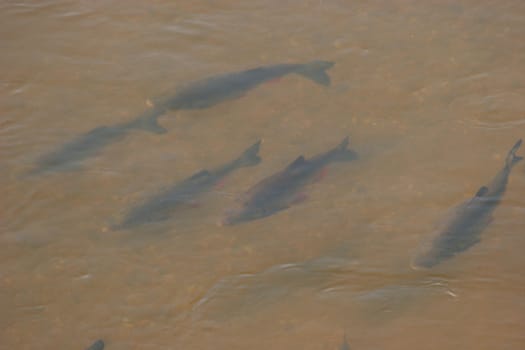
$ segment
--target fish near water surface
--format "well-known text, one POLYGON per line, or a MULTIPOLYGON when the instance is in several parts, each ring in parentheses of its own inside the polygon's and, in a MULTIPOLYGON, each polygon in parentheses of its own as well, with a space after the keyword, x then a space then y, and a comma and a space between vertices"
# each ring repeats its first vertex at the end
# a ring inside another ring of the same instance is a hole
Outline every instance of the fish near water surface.
POLYGON ((104 148, 125 138, 132 130, 140 129, 157 134, 164 134, 167 130, 158 124, 158 118, 171 110, 183 110, 208 108, 225 101, 241 97, 247 91, 252 89, 265 82, 290 74, 298 74, 324 86, 330 85, 330 78, 326 72, 335 63, 326 61, 314 61, 304 64, 281 64, 264 66, 246 70, 218 75, 197 81, 189 84, 172 97, 161 99, 150 109, 131 121, 110 126, 101 126, 74 138, 37 160, 37 165, 26 175, 34 175, 71 169, 80 162, 96 155, 104 148))
POLYGON ((301 156, 296 159, 283 170, 262 180, 246 192, 242 207, 238 210, 232 212, 223 220, 222 224, 232 225, 239 223, 258 219, 266 217, 288 208, 301 199, 297 192, 310 182, 331 162, 348 161, 354 160, 358 158, 357 153, 348 149, 349 140, 347 136, 337 147, 326 152, 313 157, 308 160, 301 156))
POLYGON ((417 255, 412 264, 413 268, 431 268, 453 257, 457 254, 465 251, 480 241, 480 234, 487 227, 491 220, 491 215, 500 202, 505 192, 509 175, 514 165, 524 158, 515 154, 522 142, 521 138, 515 144, 509 152, 506 158, 504 166, 488 185, 481 187, 477 192, 474 197, 456 208, 454 215, 444 228, 432 242, 431 246, 428 250, 421 254, 417 255))
POLYGON ((121 223, 113 227, 113 229, 127 229, 149 223, 168 219, 176 208, 185 204, 189 204, 199 196, 210 190, 213 186, 220 182, 223 178, 238 168, 245 167, 254 166, 260 163, 261 159, 258 154, 260 147, 260 141, 258 141, 243 152, 240 157, 214 170, 202 170, 194 174, 188 178, 157 195, 151 198, 144 203, 130 210, 121 223))

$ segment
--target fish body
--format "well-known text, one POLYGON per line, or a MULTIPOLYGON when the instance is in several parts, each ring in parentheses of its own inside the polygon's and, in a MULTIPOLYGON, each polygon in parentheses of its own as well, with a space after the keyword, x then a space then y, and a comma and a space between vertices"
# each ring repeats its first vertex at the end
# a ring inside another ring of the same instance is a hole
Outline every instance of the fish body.
POLYGON ((62 171, 76 168, 83 160, 95 156, 104 148, 125 138, 132 129, 143 129, 160 134, 167 131, 155 122, 154 118, 160 114, 161 110, 152 110, 129 122, 118 124, 111 126, 100 126, 84 134, 78 136, 38 159, 36 166, 26 175, 31 176, 38 175, 49 172, 62 171))
POLYGON ((190 84, 173 97, 160 102, 159 105, 167 109, 181 110, 186 109, 197 109, 208 108, 224 101, 234 99, 240 97, 245 93, 263 83, 293 73, 301 75, 319 84, 326 86, 330 84, 330 79, 326 72, 326 70, 332 67, 334 63, 326 61, 315 61, 303 64, 281 64, 259 67, 252 69, 236 72, 223 74, 200 80, 190 84))
POLYGON ((105 345, 103 341, 101 340, 97 340, 89 347, 85 350, 103 350, 105 345))
POLYGON ((130 210, 121 223, 113 228, 116 229, 127 229, 149 223, 168 219, 176 208, 185 204, 191 204, 196 198, 209 190, 231 172, 241 167, 245 167, 257 165, 261 160, 258 154, 260 146, 260 140, 247 149, 243 153, 240 157, 214 170, 202 170, 194 174, 181 182, 154 196, 142 204, 130 210))
POLYGON ((499 204, 505 192, 509 175, 514 165, 523 158, 515 155, 516 152, 521 145, 521 140, 518 140, 509 152, 506 158, 505 165, 498 173, 489 184, 480 188, 477 192, 474 197, 457 207, 452 218, 447 223, 444 228, 436 237, 432 242, 430 249, 423 253, 417 256, 412 264, 414 268, 431 268, 453 257, 457 254, 465 251, 480 241, 480 235, 490 222, 492 217, 492 213, 499 204))
POLYGON ((357 155, 354 151, 347 149, 349 141, 347 137, 335 148, 311 158, 307 160, 302 156, 299 157, 290 164, 283 170, 262 180, 245 193, 242 208, 229 214, 222 223, 230 225, 261 218, 269 216, 282 210, 286 209, 298 201, 298 191, 313 180, 327 164, 337 161, 348 161, 357 159, 357 155))
POLYGON ((154 107, 129 122, 108 126, 101 126, 72 139, 39 159, 35 168, 30 171, 28 175, 35 175, 50 172, 70 169, 85 159, 95 156, 104 148, 125 138, 133 129, 141 129, 157 134, 162 134, 166 132, 165 128, 158 124, 158 118, 170 110, 199 109, 210 107, 222 102, 240 97, 247 91, 267 81, 293 73, 301 75, 321 85, 330 85, 330 78, 325 71, 335 63, 326 61, 314 61, 303 64, 281 64, 265 66, 247 70, 219 75, 191 83, 172 97, 157 102, 154 107))

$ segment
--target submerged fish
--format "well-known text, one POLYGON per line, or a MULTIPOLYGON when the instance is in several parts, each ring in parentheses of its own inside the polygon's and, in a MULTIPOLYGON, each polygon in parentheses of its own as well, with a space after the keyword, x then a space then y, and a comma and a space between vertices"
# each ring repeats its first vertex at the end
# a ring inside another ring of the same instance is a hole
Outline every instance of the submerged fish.
POLYGON ((319 84, 327 86, 330 84, 330 78, 326 72, 326 70, 332 67, 335 63, 327 61, 314 61, 304 64, 281 64, 259 67, 242 71, 218 75, 198 81, 190 84, 173 97, 161 101, 160 105, 168 109, 198 109, 210 107, 224 101, 241 97, 247 91, 263 83, 292 73, 301 75, 319 84))
POLYGON ((49 153, 44 155, 38 159, 36 166, 25 176, 30 176, 39 175, 45 173, 72 169, 79 165, 80 162, 88 158, 96 155, 105 147, 123 139, 134 129, 144 129, 159 134, 165 133, 167 131, 157 124, 155 118, 164 112, 158 109, 154 109, 145 113, 132 121, 111 126, 104 126, 98 127, 84 134, 78 136, 49 153))
POLYGON ((260 141, 258 141, 243 152, 243 154, 238 158, 214 170, 202 170, 150 199, 141 205, 134 208, 128 213, 120 224, 114 227, 114 229, 126 229, 152 222, 157 221, 165 220, 169 218, 175 208, 184 204, 189 204, 196 198, 210 189, 231 172, 241 167, 245 167, 257 165, 261 160, 258 154, 260 146, 260 141))
POLYGON ((342 350, 350 350, 350 347, 348 343, 346 338, 346 334, 344 334, 343 341, 339 349, 342 350))
POLYGON ((95 342, 89 347, 85 350, 103 350, 105 345, 103 341, 102 340, 98 340, 95 342))
POLYGON ((264 179, 252 187, 245 195, 245 199, 241 209, 233 212, 224 219, 223 224, 234 224, 266 217, 288 208, 300 199, 299 190, 313 180, 328 163, 339 161, 349 161, 357 159, 357 155, 354 151, 347 149, 349 142, 348 136, 338 146, 333 149, 307 160, 302 156, 299 157, 290 164, 283 170, 271 176, 264 179))
POLYGON ((480 234, 487 226, 491 219, 491 214, 500 202, 502 197, 505 192, 510 172, 514 165, 523 158, 515 155, 522 142, 519 139, 509 152, 506 158, 505 165, 495 177, 490 184, 479 189, 473 198, 458 207, 455 211, 453 218, 447 223, 445 227, 433 241, 429 250, 424 253, 417 256, 412 264, 414 268, 430 268, 468 249, 480 241, 480 234))
POLYGON ((66 170, 86 159, 96 155, 103 148, 124 138, 134 129, 141 129, 158 134, 166 133, 166 129, 158 124, 158 118, 170 110, 200 109, 210 107, 222 102, 240 97, 247 91, 265 82, 293 73, 301 75, 317 83, 325 86, 330 84, 330 78, 325 71, 335 63, 326 61, 314 61, 304 64, 280 64, 260 67, 242 71, 218 75, 191 83, 187 87, 180 90, 175 96, 158 101, 152 109, 147 111, 132 121, 111 126, 104 126, 98 127, 69 141, 50 153, 45 155, 38 160, 36 166, 28 175, 35 175, 53 171, 66 170))

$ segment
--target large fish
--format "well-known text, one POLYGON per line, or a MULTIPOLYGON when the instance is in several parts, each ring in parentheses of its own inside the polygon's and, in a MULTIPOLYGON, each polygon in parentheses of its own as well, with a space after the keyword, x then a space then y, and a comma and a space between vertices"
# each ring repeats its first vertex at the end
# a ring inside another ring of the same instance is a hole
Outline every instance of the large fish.
POLYGON ((498 205, 505 192, 509 175, 514 165, 523 158, 515 154, 523 141, 519 139, 507 155, 504 166, 495 177, 490 184, 481 187, 477 192, 474 197, 456 208, 453 217, 446 223, 445 227, 436 237, 427 251, 417 255, 412 264, 413 268, 431 268, 453 257, 457 254, 465 251, 480 241, 480 235, 490 222, 492 213, 498 205))
POLYGON ((330 78, 326 72, 335 63, 326 61, 314 61, 304 64, 278 64, 214 76, 191 83, 179 91, 175 96, 157 101, 153 107, 132 121, 111 126, 100 126, 71 140, 38 160, 35 168, 28 173, 32 175, 69 169, 86 159, 96 155, 103 148, 123 139, 134 129, 140 129, 159 134, 165 133, 166 129, 158 124, 158 118, 170 110, 177 110, 200 109, 210 107, 225 101, 240 97, 247 91, 265 82, 293 73, 303 76, 319 84, 326 86, 330 84, 330 78))
POLYGON ((126 229, 157 221, 167 220, 175 209, 184 204, 189 204, 200 195, 208 191, 230 173, 238 168, 257 165, 261 160, 258 154, 260 146, 260 141, 258 141, 243 152, 243 154, 238 158, 214 170, 202 170, 159 194, 154 196, 142 204, 134 208, 128 213, 120 224, 113 227, 113 229, 126 229))
POLYGON ((221 223, 230 225, 266 217, 285 209, 297 202, 300 198, 299 190, 313 180, 324 168, 328 163, 339 161, 349 161, 357 159, 357 155, 354 151, 347 149, 349 140, 347 136, 338 146, 324 153, 318 155, 308 160, 301 156, 296 159, 283 170, 271 176, 264 179, 249 189, 245 195, 242 207, 238 210, 231 212, 221 223))

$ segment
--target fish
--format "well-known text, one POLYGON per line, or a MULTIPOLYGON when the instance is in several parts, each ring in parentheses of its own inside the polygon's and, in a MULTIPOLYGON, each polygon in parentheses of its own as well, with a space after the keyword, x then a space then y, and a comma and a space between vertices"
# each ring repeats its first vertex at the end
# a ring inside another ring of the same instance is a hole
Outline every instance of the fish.
POLYGON ((243 197, 241 209, 230 211, 220 224, 223 225, 232 225, 253 220, 264 218, 286 209, 301 200, 301 195, 297 192, 306 185, 312 182, 315 177, 321 173, 325 166, 332 162, 347 161, 351 161, 358 158, 357 153, 348 149, 349 139, 347 136, 338 146, 326 152, 317 155, 308 160, 301 155, 290 164, 283 170, 262 180, 247 191, 243 197))
POLYGON ((261 159, 258 154, 260 147, 261 141, 259 140, 244 151, 239 157, 228 163, 213 170, 202 170, 193 174, 192 176, 153 196, 144 203, 132 208, 124 218, 120 224, 113 226, 113 230, 128 229, 154 222, 167 220, 172 214, 176 208, 186 204, 190 204, 198 197, 208 191, 215 185, 232 172, 238 168, 254 166, 260 163, 261 159))
POLYGON ((74 138, 50 152, 39 157, 35 166, 23 177, 31 177, 48 173, 77 169, 83 160, 98 155, 102 149, 125 138, 132 130, 139 129, 147 130, 157 134, 162 134, 168 131, 156 123, 155 117, 161 114, 160 110, 155 109, 145 113, 133 120, 128 122, 116 124, 112 126, 100 126, 74 138))
POLYGON ((252 89, 263 83, 279 78, 289 74, 297 74, 309 79, 318 84, 326 86, 330 85, 330 78, 326 71, 334 65, 334 62, 318 60, 302 64, 279 64, 259 67, 242 71, 217 75, 191 83, 180 91, 175 96, 160 101, 159 105, 167 109, 177 110, 196 109, 208 108, 224 101, 235 99, 244 95, 247 91, 252 89))
POLYGON ((514 145, 507 154, 503 168, 496 175, 489 184, 481 187, 471 199, 460 205, 454 210, 452 216, 433 240, 430 248, 416 255, 412 263, 413 269, 431 268, 467 250, 476 244, 481 240, 481 234, 492 220, 492 214, 501 201, 507 186, 509 175, 514 165, 524 158, 516 155, 516 152, 522 144, 521 138, 514 145))
POLYGON ((343 339, 343 340, 342 344, 341 344, 339 349, 342 350, 350 350, 350 347, 348 343, 346 338, 346 334, 344 334, 343 339))
POLYGON ((105 346, 103 340, 98 339, 100 340, 95 341, 90 347, 86 348, 86 350, 103 350, 105 346))
POLYGON ((152 107, 131 121, 108 126, 100 126, 76 137, 37 159, 36 165, 25 175, 32 176, 78 168, 79 164, 87 159, 98 155, 102 149, 123 139, 129 135, 132 130, 144 130, 156 134, 163 134, 168 131, 158 123, 158 118, 170 111, 199 109, 208 108, 225 101, 239 98, 247 91, 254 88, 263 83, 290 74, 297 74, 307 78, 318 84, 326 86, 330 86, 330 77, 325 71, 333 66, 334 62, 318 60, 302 64, 279 64, 259 67, 241 71, 217 75, 188 84, 172 97, 157 100, 152 107))

